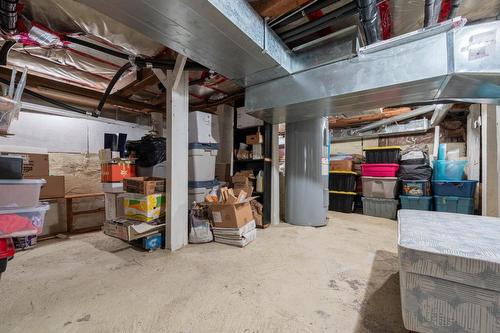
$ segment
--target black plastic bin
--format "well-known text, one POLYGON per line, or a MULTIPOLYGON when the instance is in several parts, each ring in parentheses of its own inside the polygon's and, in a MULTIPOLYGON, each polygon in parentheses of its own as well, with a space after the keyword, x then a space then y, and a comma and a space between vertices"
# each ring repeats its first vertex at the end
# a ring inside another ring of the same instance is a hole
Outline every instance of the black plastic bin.
POLYGON ((354 209, 354 200, 358 193, 351 192, 331 191, 329 193, 329 211, 336 211, 346 213, 352 213, 354 209))
POLYGON ((23 157, 4 156, 0 156, 0 179, 23 179, 23 157))
POLYGON ((400 151, 401 151, 399 146, 387 146, 385 147, 369 147, 364 149, 365 155, 365 162, 368 164, 399 164, 400 155, 400 151))
POLYGON ((350 171, 330 171, 329 178, 329 190, 332 191, 347 192, 351 192, 355 191, 356 187, 356 179, 357 173, 350 171))

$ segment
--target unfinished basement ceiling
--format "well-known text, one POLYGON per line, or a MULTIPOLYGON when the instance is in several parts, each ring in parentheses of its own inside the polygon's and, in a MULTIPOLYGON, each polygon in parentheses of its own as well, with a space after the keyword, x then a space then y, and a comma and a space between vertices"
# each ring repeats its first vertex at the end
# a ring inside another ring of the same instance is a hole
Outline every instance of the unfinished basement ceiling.
MULTIPOLYGON (((156 37, 133 28, 129 21, 120 22, 86 5, 90 1, 58 0, 20 0, 17 6, 18 20, 16 33, 3 33, 4 40, 15 38, 17 42, 9 53, 8 66, 28 67, 30 74, 36 77, 28 81, 28 88, 32 88, 42 95, 60 99, 61 94, 48 84, 52 80, 58 81, 57 87, 62 87, 61 83, 67 84, 69 88, 64 88, 65 102, 92 109, 108 85, 113 76, 128 60, 80 45, 82 41, 135 57, 169 60, 175 59, 176 53, 167 47, 156 37), (79 98, 83 95, 87 98, 83 104, 79 98)), ((322 18, 326 15, 354 4, 349 0, 248 0, 262 17, 269 17, 270 23, 278 36, 282 36, 292 29, 322 18), (306 5, 317 5, 321 8, 286 24, 276 25, 277 21, 288 16, 306 5)), ((133 68, 126 71, 113 90, 111 97, 105 107, 115 111, 142 112, 161 111, 164 107, 164 89, 150 70, 144 69, 137 71, 133 68)), ((230 102, 243 96, 241 85, 252 85, 252 80, 235 82, 222 75, 207 70, 190 72, 190 103, 192 108, 209 108, 222 102, 230 102)), ((424 19, 424 1, 382 0, 378 4, 382 32, 385 39, 422 28, 424 19)), ((308 36, 304 39, 287 44, 291 49, 303 43, 314 41, 359 24, 357 9, 328 21, 327 27, 308 36)), ((480 1, 463 0, 457 13, 472 21, 495 17, 500 11, 500 2, 495 0, 480 1)), ((1 70, 0 75, 4 80, 9 78, 9 71, 1 70)), ((449 8, 450 0, 443 0, 443 13, 449 8)), ((335 37, 326 41, 334 46, 340 42, 335 37)), ((233 80, 241 78, 228 76, 233 80)), ((187 0, 178 0, 181 4, 187 0)), ((150 7, 154 2, 148 1, 150 7)))

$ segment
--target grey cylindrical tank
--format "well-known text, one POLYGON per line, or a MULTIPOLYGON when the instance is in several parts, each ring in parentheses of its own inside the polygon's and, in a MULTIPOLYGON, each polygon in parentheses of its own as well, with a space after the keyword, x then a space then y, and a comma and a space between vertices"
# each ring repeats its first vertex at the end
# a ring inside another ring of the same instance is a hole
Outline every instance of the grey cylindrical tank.
POLYGON ((326 117, 316 119, 286 124, 286 165, 285 169, 286 195, 286 222, 294 225, 315 226, 321 226, 327 224, 328 200, 328 122, 326 117))

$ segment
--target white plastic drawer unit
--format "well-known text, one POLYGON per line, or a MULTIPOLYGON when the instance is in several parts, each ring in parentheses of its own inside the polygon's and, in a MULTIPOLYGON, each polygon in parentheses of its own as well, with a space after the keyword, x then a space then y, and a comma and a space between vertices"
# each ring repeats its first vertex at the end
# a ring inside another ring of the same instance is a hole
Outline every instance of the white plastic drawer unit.
POLYGON ((215 178, 215 174, 216 158, 218 151, 218 144, 199 144, 195 143, 189 145, 188 162, 188 181, 194 181, 198 182, 203 181, 213 181, 215 178))
POLYGON ((205 143, 207 144, 218 143, 219 139, 219 135, 218 116, 213 114, 199 111, 189 112, 188 127, 188 137, 189 143, 205 143))

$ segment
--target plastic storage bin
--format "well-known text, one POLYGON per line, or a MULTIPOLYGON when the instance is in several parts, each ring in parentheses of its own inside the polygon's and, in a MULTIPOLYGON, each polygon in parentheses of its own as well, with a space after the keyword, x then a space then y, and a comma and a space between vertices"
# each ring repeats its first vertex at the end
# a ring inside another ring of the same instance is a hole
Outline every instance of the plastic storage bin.
POLYGON ((432 188, 435 196, 445 196, 466 197, 470 198, 474 196, 477 181, 473 180, 457 181, 444 181, 438 180, 440 181, 432 181, 432 188))
POLYGON ((362 184, 363 196, 371 198, 381 198, 392 199, 397 197, 398 191, 398 177, 368 177, 364 176, 366 177, 362 177, 362 184))
POLYGON ((430 211, 432 210, 433 198, 432 196, 400 196, 401 206, 402 209, 408 209, 419 210, 430 211))
POLYGON ((33 207, 38 205, 41 187, 47 182, 43 179, 33 179, 11 180, 0 179, 0 209, 9 208, 18 208, 33 207))
POLYGON ((400 156, 400 146, 387 146, 385 147, 369 147, 364 149, 365 155, 366 163, 371 164, 398 164, 400 156))
POLYGON ((346 213, 352 213, 354 208, 354 200, 357 194, 353 192, 331 191, 329 191, 329 210, 341 212, 346 213))
POLYGON ((434 206, 436 211, 442 212, 446 212, 472 215, 474 212, 474 199, 472 198, 459 197, 449 196, 434 196, 434 206))
POLYGON ((433 180, 462 180, 464 177, 464 172, 467 161, 456 161, 442 160, 434 161, 434 165, 433 180))
POLYGON ((193 143, 189 144, 188 167, 188 181, 210 181, 215 178, 215 174, 216 158, 218 151, 218 144, 207 144, 193 143))
POLYGON ((363 164, 361 165, 362 171, 362 176, 377 177, 396 177, 397 172, 399 169, 399 165, 397 164, 363 164))
POLYGON ((431 196, 431 185, 430 181, 424 180, 402 180, 401 194, 405 196, 413 196, 418 197, 427 196, 431 196))
POLYGON ((331 191, 350 192, 355 191, 356 185, 356 179, 357 173, 350 171, 330 171, 329 176, 329 190, 331 191))
POLYGON ((49 209, 49 204, 40 204, 35 207, 14 209, 0 209, 0 238, 13 237, 21 237, 31 235, 37 235, 41 234, 43 227, 46 213, 49 209))
POLYGON ((211 190, 219 185, 218 181, 212 180, 213 181, 197 182, 188 182, 188 200, 189 206, 195 201, 198 203, 204 202, 205 197, 211 190))
POLYGON ((23 157, 4 156, 0 156, 0 179, 23 179, 23 157))
POLYGON ((372 198, 362 197, 363 205, 363 214, 366 215, 391 219, 395 219, 397 214, 399 200, 390 199, 372 198))
POLYGON ((213 114, 199 111, 189 112, 188 126, 189 125, 188 131, 188 135, 189 143, 217 143, 219 139, 218 116, 213 114))

